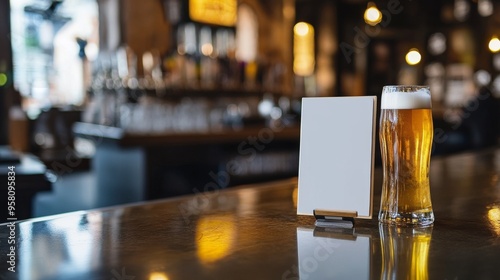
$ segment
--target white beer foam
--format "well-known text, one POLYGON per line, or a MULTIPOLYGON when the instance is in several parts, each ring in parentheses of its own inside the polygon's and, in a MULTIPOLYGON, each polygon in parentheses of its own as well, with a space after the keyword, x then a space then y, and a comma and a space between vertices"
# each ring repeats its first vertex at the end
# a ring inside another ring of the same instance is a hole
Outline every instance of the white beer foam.
POLYGON ((431 109, 431 97, 427 90, 423 89, 413 92, 385 92, 382 94, 381 105, 381 109, 431 109))

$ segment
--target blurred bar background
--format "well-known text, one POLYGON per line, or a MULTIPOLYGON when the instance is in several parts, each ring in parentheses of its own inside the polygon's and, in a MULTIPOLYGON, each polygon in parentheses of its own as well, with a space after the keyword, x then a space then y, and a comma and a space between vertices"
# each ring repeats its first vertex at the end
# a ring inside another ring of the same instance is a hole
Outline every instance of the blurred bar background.
MULTIPOLYGON (((393 84, 425 84, 431 87, 435 130, 433 156, 486 148, 497 145, 499 133, 500 59, 500 2, 489 0, 442 0, 438 1, 380 0, 375 1, 353 0, 330 1, 326 0, 142 0, 13 0, 0 2, 0 139, 2 164, 25 164, 26 156, 40 165, 41 180, 26 194, 27 203, 32 205, 26 216, 37 216, 217 190, 237 185, 297 176, 301 97, 381 95, 383 85, 393 84)), ((376 152, 376 163, 380 165, 380 155, 376 152)))

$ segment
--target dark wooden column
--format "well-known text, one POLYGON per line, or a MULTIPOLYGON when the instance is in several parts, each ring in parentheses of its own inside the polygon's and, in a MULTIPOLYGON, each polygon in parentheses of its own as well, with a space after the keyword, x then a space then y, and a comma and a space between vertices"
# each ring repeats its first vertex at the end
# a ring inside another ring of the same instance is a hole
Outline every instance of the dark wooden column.
POLYGON ((8 109, 11 103, 10 96, 13 92, 12 83, 12 57, 10 27, 10 1, 0 1, 0 73, 7 74, 8 80, 6 84, 0 87, 0 145, 8 145, 8 109))

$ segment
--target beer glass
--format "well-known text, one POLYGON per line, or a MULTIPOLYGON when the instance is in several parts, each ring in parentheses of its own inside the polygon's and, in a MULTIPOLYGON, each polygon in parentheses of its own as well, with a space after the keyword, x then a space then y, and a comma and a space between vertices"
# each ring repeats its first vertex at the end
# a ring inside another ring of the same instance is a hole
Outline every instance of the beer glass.
POLYGON ((382 91, 379 135, 383 167, 383 181, 381 203, 379 215, 379 222, 398 225, 415 225, 424 226, 432 224, 434 220, 430 193, 429 174, 430 157, 433 134, 433 129, 430 91, 428 87, 422 86, 385 86, 382 91))

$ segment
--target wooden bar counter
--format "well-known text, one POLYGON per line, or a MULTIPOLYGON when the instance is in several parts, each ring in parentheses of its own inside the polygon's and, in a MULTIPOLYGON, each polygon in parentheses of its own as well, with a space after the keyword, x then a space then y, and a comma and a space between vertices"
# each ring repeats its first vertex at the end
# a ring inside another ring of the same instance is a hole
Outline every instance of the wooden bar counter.
MULTIPOLYGON (((323 279, 500 279, 500 148, 431 159, 431 189, 436 222, 431 228, 393 228, 379 225, 376 216, 366 221, 357 221, 354 230, 338 230, 315 228, 313 218, 296 216, 296 178, 256 185, 238 187, 207 193, 122 206, 21 221, 16 224, 15 273, 8 271, 9 264, 5 260, 11 248, 7 243, 9 232, 6 226, 2 226, 0 247, 1 255, 2 279, 169 279, 323 279)), ((376 171, 374 213, 378 213, 381 184, 381 170, 376 171)))
POLYGON ((205 185, 213 180, 211 174, 232 173, 231 180, 223 187, 230 187, 243 184, 257 183, 286 178, 297 175, 300 130, 299 126, 270 128, 265 126, 245 127, 240 130, 224 129, 220 131, 194 132, 130 133, 118 128, 85 123, 76 123, 73 128, 76 136, 88 139, 95 143, 96 152, 92 159, 92 166, 100 194, 107 194, 97 197, 97 206, 102 207, 191 194, 204 190, 205 185), (261 162, 273 163, 264 166, 261 162))

